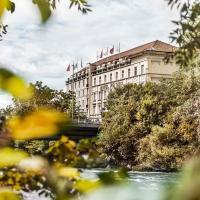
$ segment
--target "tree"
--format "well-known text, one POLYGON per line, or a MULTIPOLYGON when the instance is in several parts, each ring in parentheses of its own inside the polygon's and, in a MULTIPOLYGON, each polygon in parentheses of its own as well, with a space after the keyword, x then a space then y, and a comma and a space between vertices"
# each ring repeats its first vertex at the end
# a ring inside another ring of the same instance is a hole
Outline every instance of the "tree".
MULTIPOLYGON (((199 90, 200 86, 199 76, 190 75, 182 73, 176 75, 172 80, 163 80, 160 84, 152 83, 148 83, 144 85, 129 84, 115 89, 114 91, 110 93, 108 97, 107 108, 108 111, 104 114, 101 127, 101 132, 98 143, 100 152, 105 153, 111 164, 133 167, 133 166, 148 167, 146 166, 153 168, 167 166, 165 167, 172 166, 170 162, 163 162, 163 166, 158 164, 159 159, 157 160, 154 156, 154 165, 149 164, 147 157, 152 158, 151 155, 155 154, 146 147, 149 145, 149 138, 155 134, 155 127, 164 127, 169 115, 173 115, 175 109, 194 97, 195 93, 199 90)), ((183 129, 183 133, 187 135, 187 131, 183 129)), ((160 139, 159 143, 163 142, 161 137, 160 139)), ((176 154, 173 154, 173 160, 176 154)), ((183 159, 180 161, 184 161, 184 157, 182 156, 183 159)), ((197 133, 197 129, 193 131, 197 133)), ((182 126, 182 121, 179 126, 182 126)), ((163 159, 165 159, 163 154, 163 159)))
POLYGON ((75 97, 73 93, 71 92, 67 93, 61 90, 60 91, 52 89, 46 85, 42 85, 44 84, 38 80, 35 84, 30 84, 30 87, 33 88, 33 92, 32 97, 31 99, 22 100, 18 98, 17 97, 13 98, 13 105, 9 106, 5 109, 2 109, 2 113, 7 116, 11 114, 23 116, 36 110, 43 107, 51 109, 55 109, 60 112, 63 113, 67 113, 71 116, 72 108, 72 99, 74 102, 74 112, 75 116, 77 116, 79 111, 79 107, 77 106, 76 105, 75 97))

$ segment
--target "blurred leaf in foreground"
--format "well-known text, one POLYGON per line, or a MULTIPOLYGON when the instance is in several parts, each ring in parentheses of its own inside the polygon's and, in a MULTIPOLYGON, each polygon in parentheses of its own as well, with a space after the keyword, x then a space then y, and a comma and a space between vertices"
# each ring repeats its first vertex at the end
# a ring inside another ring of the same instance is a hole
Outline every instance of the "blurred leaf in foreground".
POLYGON ((28 154, 23 151, 17 150, 15 150, 11 148, 5 147, 7 148, 4 148, 0 149, 0 167, 7 167, 11 166, 16 165, 22 160, 27 157, 28 157, 28 154))
POLYGON ((31 87, 28 86, 22 78, 16 75, 8 70, 4 68, 0 68, 0 89, 4 90, 4 91, 8 92, 14 96, 19 98, 22 99, 29 99, 32 95, 32 91, 31 87))
POLYGON ((2 16, 5 10, 8 10, 12 12, 10 13, 13 13, 15 9, 15 5, 12 1, 8 0, 0 0, 0 18, 2 16))
POLYGON ((81 192, 89 192, 97 189, 102 187, 104 185, 100 182, 102 181, 96 180, 98 181, 94 180, 96 181, 90 180, 80 180, 76 182, 75 187, 77 189, 81 192))
POLYGON ((18 197, 20 196, 18 196, 14 193, 8 190, 4 189, 5 190, 1 189, 0 192, 0 200, 20 200, 22 199, 18 197))
POLYGON ((51 15, 51 12, 50 5, 49 1, 45 0, 33 0, 34 5, 35 4, 37 4, 38 7, 40 12, 42 21, 43 23, 47 21, 51 15))
POLYGON ((59 124, 65 121, 64 117, 61 113, 54 110, 40 109, 39 110, 27 115, 27 116, 23 117, 15 116, 10 118, 7 122, 7 126, 13 139, 24 140, 51 136, 55 134, 59 131, 59 124))
POLYGON ((192 159, 189 163, 187 163, 180 175, 179 182, 171 186, 165 198, 163 199, 168 200, 199 200, 200 198, 200 189, 199 191, 200 185, 200 159, 198 158, 194 158, 196 159, 192 159))
POLYGON ((64 177, 70 179, 78 179, 80 176, 80 171, 79 173, 78 169, 69 167, 61 167, 63 168, 59 168, 58 171, 58 175, 62 177, 64 177))

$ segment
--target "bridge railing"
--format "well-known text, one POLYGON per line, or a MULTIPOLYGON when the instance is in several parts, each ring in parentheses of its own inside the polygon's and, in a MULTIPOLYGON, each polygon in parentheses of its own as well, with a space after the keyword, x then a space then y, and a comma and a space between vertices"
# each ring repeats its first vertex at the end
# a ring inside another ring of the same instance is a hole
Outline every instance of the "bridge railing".
POLYGON ((92 118, 88 119, 74 119, 72 123, 78 125, 91 127, 92 126, 99 126, 101 121, 100 122, 99 118, 92 118))

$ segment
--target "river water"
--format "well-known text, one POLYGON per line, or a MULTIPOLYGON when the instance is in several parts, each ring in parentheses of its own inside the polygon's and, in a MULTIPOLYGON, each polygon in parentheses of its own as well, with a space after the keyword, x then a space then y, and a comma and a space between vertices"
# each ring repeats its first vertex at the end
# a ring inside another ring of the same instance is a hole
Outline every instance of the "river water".
MULTIPOLYGON (((160 197, 163 193, 164 188, 165 188, 171 184, 176 183, 177 181, 177 173, 173 173, 151 172, 129 172, 129 177, 128 184, 127 182, 124 186, 108 187, 107 187, 91 195, 89 195, 86 197, 82 199, 87 200, 106 200, 112 198, 111 200, 146 200, 144 199, 151 200, 157 200, 161 199, 160 197)), ((83 179, 84 178, 94 180, 98 179, 97 173, 105 172, 107 170, 99 169, 92 169, 90 170, 81 170, 83 171, 81 175, 83 179)), ((24 199, 27 200, 49 200, 49 198, 46 198, 41 196, 39 197, 37 192, 32 192, 34 193, 23 193, 24 199)))

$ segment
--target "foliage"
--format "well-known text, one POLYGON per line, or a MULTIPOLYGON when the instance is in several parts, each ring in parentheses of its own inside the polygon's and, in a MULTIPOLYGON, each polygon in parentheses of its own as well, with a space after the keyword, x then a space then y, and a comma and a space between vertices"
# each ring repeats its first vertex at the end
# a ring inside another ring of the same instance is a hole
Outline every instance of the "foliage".
POLYGON ((84 117, 84 116, 80 114, 79 108, 76 104, 75 97, 73 93, 71 92, 67 93, 61 90, 60 91, 52 89, 41 82, 38 81, 34 84, 30 84, 31 92, 31 94, 32 98, 26 99, 17 98, 17 97, 13 98, 13 103, 5 109, 0 109, 0 115, 3 116, 9 117, 12 115, 24 116, 27 114, 32 113, 40 108, 53 109, 57 111, 68 115, 71 116, 72 108, 72 101, 74 101, 73 105, 74 117, 84 117))
POLYGON ((177 6, 180 10, 180 20, 178 21, 173 21, 173 22, 176 26, 175 30, 171 33, 171 37, 172 41, 175 41, 180 47, 177 51, 175 56, 178 64, 185 68, 189 68, 195 65, 197 60, 199 62, 200 39, 200 1, 198 0, 191 1, 189 0, 185 1, 181 0, 167 0, 169 5, 172 7, 177 6))
POLYGON ((112 185, 119 184, 123 183, 126 179, 127 175, 124 170, 120 170, 116 172, 108 172, 99 174, 99 180, 85 180, 80 177, 80 173, 78 169, 67 167, 63 165, 62 166, 49 164, 44 158, 38 157, 31 157, 24 159, 18 164, 15 163, 12 167, 7 167, 1 168, 0 173, 1 173, 0 180, 0 187, 10 187, 18 191, 23 190, 28 192, 32 191, 36 191, 40 190, 40 195, 44 194, 54 199, 69 199, 72 197, 77 200, 80 194, 89 192, 97 189, 105 185, 112 185))
POLYGON ((47 140, 48 141, 44 140, 31 140, 27 141, 21 140, 15 140, 13 146, 15 147, 13 148, 21 149, 27 152, 29 153, 27 154, 34 155, 41 155, 43 156, 49 147, 49 143, 51 143, 47 140))
POLYGON ((192 74, 188 75, 183 73, 179 73, 172 80, 163 80, 160 84, 148 83, 144 85, 128 85, 117 88, 109 95, 107 105, 108 112, 105 113, 103 118, 101 130, 102 130, 98 143, 100 152, 105 153, 111 164, 129 167, 137 166, 149 168, 168 169, 179 168, 187 157, 196 153, 198 143, 196 139, 197 135, 197 128, 191 124, 191 120, 195 123, 193 113, 190 115, 176 114, 180 117, 184 115, 183 119, 178 121, 174 126, 167 123, 173 121, 172 118, 176 112, 180 112, 178 108, 185 105, 185 102, 190 102, 194 98, 194 94, 199 90, 200 86, 199 77, 192 74), (169 141, 169 145, 164 146, 165 136, 169 141), (181 137, 185 137, 185 141, 180 143, 181 137), (174 147, 172 144, 172 140, 174 140, 174 147), (175 147, 177 147, 176 156, 175 151, 175 147), (177 162, 173 160, 177 158, 177 162), (192 132, 188 132, 190 129, 192 132))
POLYGON ((140 161, 144 166, 149 165, 155 168, 172 169, 180 168, 184 163, 188 159, 199 154, 200 152, 199 146, 200 114, 200 91, 197 91, 192 98, 191 98, 182 105, 176 108, 167 118, 163 127, 157 126, 152 128, 152 134, 149 135, 141 140, 140 144, 139 155, 140 161))
POLYGON ((106 165, 106 164, 103 158, 98 153, 96 149, 95 143, 95 139, 84 139, 80 141, 77 144, 66 137, 62 136, 60 140, 57 141, 51 145, 50 146, 46 153, 46 158, 47 156, 48 160, 55 164, 59 166, 67 165, 68 166, 82 168, 86 168, 101 167, 106 165))

